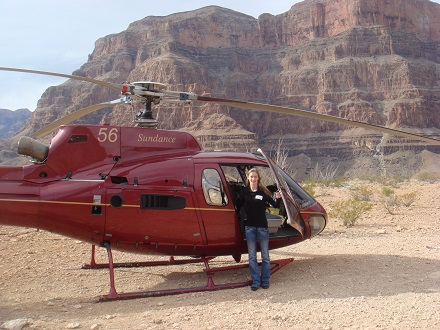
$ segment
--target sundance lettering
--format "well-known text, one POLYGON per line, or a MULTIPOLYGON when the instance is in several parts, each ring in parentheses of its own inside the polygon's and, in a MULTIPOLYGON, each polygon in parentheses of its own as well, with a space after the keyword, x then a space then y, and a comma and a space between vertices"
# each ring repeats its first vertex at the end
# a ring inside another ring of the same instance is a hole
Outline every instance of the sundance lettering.
POLYGON ((174 137, 169 137, 159 136, 158 134, 155 136, 146 136, 142 134, 139 134, 138 137, 138 142, 147 142, 166 143, 174 143, 176 142, 176 138, 174 137))

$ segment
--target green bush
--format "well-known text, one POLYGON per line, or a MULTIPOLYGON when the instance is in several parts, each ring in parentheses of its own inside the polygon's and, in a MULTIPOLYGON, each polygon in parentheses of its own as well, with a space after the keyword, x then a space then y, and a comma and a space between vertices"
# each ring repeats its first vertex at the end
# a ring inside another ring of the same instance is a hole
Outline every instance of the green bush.
POLYGON ((399 206, 399 200, 395 194, 391 194, 393 195, 385 195, 383 202, 385 208, 389 214, 396 214, 396 211, 399 206))
POLYGON ((356 187, 350 189, 351 195, 354 200, 363 201, 371 201, 374 194, 373 189, 370 187, 363 185, 362 186, 356 187))
POLYGON ((435 183, 439 178, 439 176, 437 174, 429 172, 420 172, 417 176, 417 178, 418 180, 430 183, 435 183))
POLYGON ((384 175, 377 175, 365 177, 360 177, 372 183, 379 183, 393 187, 397 187, 399 183, 400 183, 404 182, 408 180, 408 178, 402 175, 397 175, 399 174, 391 175, 388 174, 384 175))
POLYGON ((382 187, 381 191, 382 195, 386 196, 384 197, 389 197, 395 194, 395 193, 394 189, 387 186, 383 186, 385 187, 382 187))
POLYGON ((381 190, 383 204, 385 208, 389 214, 395 214, 395 209, 399 206, 399 202, 393 188, 387 186, 383 186, 381 190))
POLYGON ((332 205, 332 210, 330 213, 331 216, 334 216, 342 220, 344 226, 349 227, 354 226, 355 222, 361 215, 363 213, 370 210, 372 208, 373 204, 369 202, 362 201, 356 200, 347 200, 343 201, 337 202, 332 205))
POLYGON ((308 193, 312 196, 315 197, 316 192, 315 189, 317 185, 316 182, 310 180, 306 180, 302 185, 302 188, 308 193))
POLYGON ((412 192, 410 193, 402 194, 399 198, 403 205, 404 205, 407 207, 411 206, 414 201, 415 201, 417 194, 417 192, 412 192))

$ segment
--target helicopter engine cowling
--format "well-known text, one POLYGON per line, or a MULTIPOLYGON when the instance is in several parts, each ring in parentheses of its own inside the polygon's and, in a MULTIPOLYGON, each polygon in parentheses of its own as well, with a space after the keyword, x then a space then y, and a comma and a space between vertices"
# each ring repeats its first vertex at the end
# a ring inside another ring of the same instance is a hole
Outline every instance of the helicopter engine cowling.
POLYGON ((47 158, 49 150, 49 146, 46 145, 36 140, 26 136, 22 136, 19 140, 18 145, 18 154, 29 156, 36 160, 40 162, 44 162, 47 158))

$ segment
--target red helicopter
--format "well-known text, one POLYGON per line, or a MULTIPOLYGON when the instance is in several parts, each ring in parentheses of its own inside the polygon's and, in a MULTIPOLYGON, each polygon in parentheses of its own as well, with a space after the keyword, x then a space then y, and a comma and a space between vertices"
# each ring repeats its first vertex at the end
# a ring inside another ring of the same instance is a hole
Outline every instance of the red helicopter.
MULTIPOLYGON (((219 152, 203 151, 197 140, 190 133, 156 129, 157 122, 152 115, 152 106, 164 102, 212 102, 232 107, 288 114, 346 124, 440 145, 438 140, 401 131, 316 113, 278 106, 201 96, 192 93, 169 91, 164 84, 153 82, 137 82, 118 85, 90 78, 50 72, 0 67, 0 70, 52 75, 91 82, 120 91, 122 98, 81 109, 44 127, 29 137, 21 137, 17 153, 32 157, 33 165, 0 167, 0 224, 42 229, 92 244, 92 260, 82 268, 110 268, 110 292, 100 297, 101 301, 127 299, 242 287, 249 285, 250 281, 217 285, 212 278, 216 272, 247 267, 243 264, 212 268, 208 262, 216 256, 231 256, 239 263, 242 253, 248 253, 243 233, 244 224, 234 203, 238 189, 245 184, 246 171, 254 167, 259 168, 264 183, 271 192, 280 192, 283 203, 280 214, 267 213, 270 230, 270 249, 276 249, 298 243, 316 236, 325 228, 328 218, 323 207, 261 150, 257 153, 219 152), (207 286, 142 292, 118 293, 115 285, 114 268, 190 263, 203 261, 207 278, 207 286), (135 118, 136 127, 125 127, 105 125, 65 125, 89 113, 115 104, 143 102, 145 108, 135 118), (169 260, 153 262, 114 263, 112 253, 114 249, 136 253, 169 256, 169 260), (95 246, 106 247, 109 264, 98 264, 95 260, 95 246), (43 137, 56 130, 60 130, 48 146, 34 139, 43 137), (189 259, 173 259, 184 255, 189 259)), ((272 260, 272 274, 294 259, 272 260)))

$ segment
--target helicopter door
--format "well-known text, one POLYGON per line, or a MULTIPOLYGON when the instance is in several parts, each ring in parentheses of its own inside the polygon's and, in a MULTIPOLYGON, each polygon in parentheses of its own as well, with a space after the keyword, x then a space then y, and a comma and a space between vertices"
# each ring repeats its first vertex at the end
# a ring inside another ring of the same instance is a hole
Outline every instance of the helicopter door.
POLYGON ((128 249, 135 244, 137 249, 154 247, 158 252, 171 253, 178 255, 191 253, 195 247, 202 244, 202 236, 192 199, 193 190, 185 187, 169 189, 155 189, 139 186, 138 187, 116 188, 107 189, 107 211, 105 232, 107 239, 116 241, 123 248, 128 249))
POLYGON ((269 166, 272 171, 274 176, 284 204, 287 215, 287 223, 292 227, 299 231, 299 232, 303 237, 305 232, 304 223, 298 209, 297 204, 287 183, 279 172, 278 170, 279 168, 273 160, 267 156, 265 154, 261 149, 258 149, 258 152, 260 152, 267 162, 269 166))
POLYGON ((196 192, 199 205, 199 210, 203 223, 208 244, 233 244, 242 239, 242 235, 236 217, 235 207, 225 187, 221 169, 216 165, 196 164, 196 170, 195 187, 199 187, 202 189, 196 189, 196 192))

